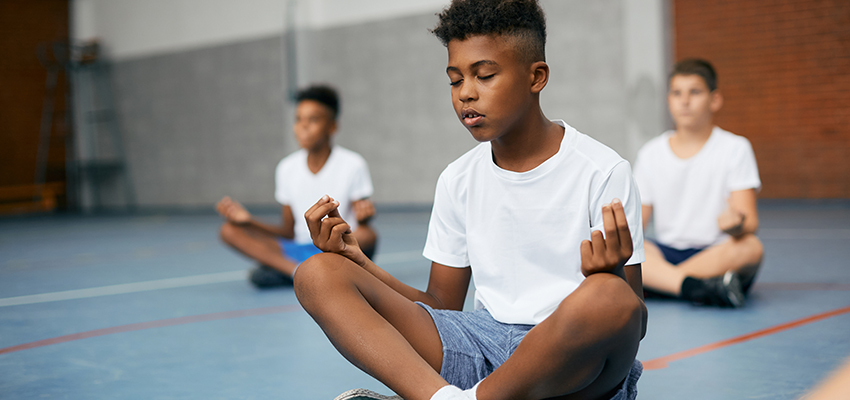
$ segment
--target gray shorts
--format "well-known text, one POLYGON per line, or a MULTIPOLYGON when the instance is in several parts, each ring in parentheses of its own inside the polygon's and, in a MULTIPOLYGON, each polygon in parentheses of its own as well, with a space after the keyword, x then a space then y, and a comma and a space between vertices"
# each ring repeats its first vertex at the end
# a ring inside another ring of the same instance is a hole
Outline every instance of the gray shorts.
MULTIPOLYGON (((449 383, 465 390, 472 387, 491 373, 508 359, 528 332, 532 329, 535 325, 507 324, 496 321, 486 309, 464 312, 449 310, 436 310, 423 303, 416 302, 429 313, 434 321, 443 345, 443 360, 440 374, 449 383)), ((631 400, 636 398, 637 392, 636 384, 642 372, 642 364, 636 359, 622 387, 611 400, 631 400)))

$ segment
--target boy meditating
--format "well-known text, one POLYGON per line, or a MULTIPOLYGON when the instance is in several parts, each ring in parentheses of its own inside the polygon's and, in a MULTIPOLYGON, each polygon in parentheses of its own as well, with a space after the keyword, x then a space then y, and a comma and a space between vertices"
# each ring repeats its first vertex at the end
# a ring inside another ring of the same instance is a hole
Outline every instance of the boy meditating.
POLYGON ((648 291, 681 298, 699 304, 741 308, 761 262, 763 251, 762 244, 755 235, 758 225, 756 194, 761 185, 752 147, 746 138, 732 134, 714 125, 713 116, 722 106, 723 99, 717 86, 717 75, 711 64, 700 59, 687 59, 676 64, 670 76, 668 99, 669 110, 676 126, 676 130, 666 132, 646 143, 638 153, 635 168, 635 177, 641 191, 644 224, 654 220, 655 242, 646 242, 646 260, 643 266, 643 282, 648 291))
MULTIPOLYGON (((407 400, 472 399, 540 399, 561 396, 568 399, 633 399, 642 367, 634 358, 646 326, 646 309, 642 300, 640 263, 643 259, 640 202, 628 163, 610 149, 559 120, 550 121, 542 113, 538 95, 548 82, 549 69, 545 61, 545 16, 535 0, 457 0, 441 13, 434 34, 447 46, 451 102, 460 121, 480 144, 448 166, 439 178, 424 253, 432 261, 428 286, 424 292, 402 283, 365 257, 332 196, 322 197, 305 215, 314 243, 325 252, 306 260, 294 275, 297 298, 343 356, 407 400), (471 277, 476 282, 475 311, 462 312, 471 277)), ((364 391, 356 391, 338 398, 384 398, 364 391)))
POLYGON ((249 280, 258 287, 265 287, 292 284, 291 276, 299 264, 311 256, 320 252, 313 244, 304 217, 304 211, 314 204, 316 198, 328 193, 340 202, 339 212, 352 224, 352 231, 367 257, 372 257, 378 234, 367 224, 376 212, 369 198, 372 194, 373 188, 366 162, 359 154, 331 143, 337 129, 337 118, 340 106, 336 90, 326 86, 313 86, 296 93, 297 106, 293 131, 301 149, 280 160, 275 172, 275 198, 282 206, 282 221, 280 225, 267 224, 256 219, 240 204, 226 196, 217 205, 217 210, 226 220, 220 230, 221 239, 233 248, 261 264, 249 273, 249 280))

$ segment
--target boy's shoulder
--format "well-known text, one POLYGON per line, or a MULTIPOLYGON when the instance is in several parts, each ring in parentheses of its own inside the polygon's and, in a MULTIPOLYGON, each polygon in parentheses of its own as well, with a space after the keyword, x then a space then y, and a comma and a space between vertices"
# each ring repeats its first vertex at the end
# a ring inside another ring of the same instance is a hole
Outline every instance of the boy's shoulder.
POLYGON ((448 175, 455 176, 463 173, 469 171, 471 166, 481 161, 491 153, 491 146, 489 142, 486 142, 478 144, 453 161, 449 163, 443 171, 443 175, 448 175))
MULTIPOLYGON (((338 145, 334 145, 332 148, 331 157, 346 164, 358 163, 366 164, 366 160, 363 156, 356 152, 338 145)), ((279 161, 278 168, 285 166, 302 165, 302 164, 306 165, 308 154, 307 150, 303 149, 299 149, 287 155, 279 161)))
MULTIPOLYGON (((569 163, 572 167, 576 164, 582 164, 593 169, 608 172, 621 162, 628 162, 611 148, 597 140, 575 129, 562 120, 552 120, 564 128, 564 137, 561 142, 559 150, 555 157, 559 157, 564 162, 569 163)), ((453 177, 462 176, 472 170, 471 166, 492 162, 490 142, 485 142, 477 145, 456 159, 447 166, 442 174, 453 177)))
POLYGON ((365 158, 358 153, 352 150, 346 148, 339 145, 334 145, 332 149, 332 155, 337 154, 335 155, 348 160, 353 160, 365 163, 365 158))
POLYGON ((667 130, 658 135, 654 136, 642 145, 638 151, 638 156, 650 153, 655 153, 669 148, 669 138, 676 132, 673 130, 667 130))
POLYGON ((304 149, 299 149, 283 157, 278 163, 278 168, 287 165, 293 165, 297 164, 306 163, 307 155, 307 151, 304 149))
POLYGON ((565 135, 571 131, 575 138, 574 143, 572 147, 577 155, 580 155, 584 162, 596 169, 607 172, 614 168, 617 165, 623 162, 627 162, 622 156, 610 147, 590 136, 576 130, 568 125, 565 125, 565 135))
POLYGON ((733 133, 717 126, 713 128, 712 134, 720 141, 736 145, 745 145, 749 146, 750 144, 749 140, 746 137, 739 135, 733 133))

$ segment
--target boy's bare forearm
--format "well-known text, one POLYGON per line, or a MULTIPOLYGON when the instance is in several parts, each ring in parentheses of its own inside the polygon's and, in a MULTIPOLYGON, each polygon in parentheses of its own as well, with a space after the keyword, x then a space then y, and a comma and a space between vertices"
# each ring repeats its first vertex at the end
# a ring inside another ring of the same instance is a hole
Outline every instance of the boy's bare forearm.
POLYGON ((758 221, 757 217, 753 215, 749 215, 742 213, 740 215, 741 221, 737 224, 733 226, 729 227, 723 228, 723 231, 727 234, 733 237, 738 238, 742 237, 748 234, 753 234, 757 231, 758 227, 758 221))
POLYGON ((433 306, 433 298, 426 293, 402 282, 380 267, 364 255, 363 257, 357 260, 351 260, 359 265, 365 270, 380 280, 388 286, 403 296, 412 301, 419 301, 433 306))
POLYGON ((728 202, 728 207, 719 218, 720 229, 731 236, 738 238, 748 234, 753 234, 758 230, 759 224, 757 205, 757 197, 754 189, 747 189, 732 192, 729 197, 728 202))
POLYGON ((252 217, 246 224, 256 229, 266 233, 273 236, 278 236, 283 237, 289 239, 294 239, 294 231, 291 229, 287 230, 285 227, 269 224, 258 220, 252 217))
POLYGON ((423 291, 408 285, 402 282, 378 266, 368 258, 357 256, 353 261, 407 299, 414 302, 421 302, 435 309, 441 309, 462 310, 471 277, 471 270, 467 268, 451 268, 433 263, 427 291, 423 291))
POLYGON ((643 292, 642 279, 642 273, 641 264, 634 265, 630 265, 623 267, 624 271, 625 279, 640 300, 641 301, 642 315, 642 328, 641 339, 645 338, 648 318, 648 310, 645 304, 643 292))

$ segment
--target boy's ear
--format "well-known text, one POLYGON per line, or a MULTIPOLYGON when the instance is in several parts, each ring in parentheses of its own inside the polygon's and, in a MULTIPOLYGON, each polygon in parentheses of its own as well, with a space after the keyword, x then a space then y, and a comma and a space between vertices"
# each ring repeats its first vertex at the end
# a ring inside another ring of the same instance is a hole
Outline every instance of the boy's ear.
POLYGON ((721 108, 723 104, 723 97, 719 89, 715 89, 711 94, 712 95, 710 106, 712 113, 718 112, 721 108))
POLYGON ((546 85, 548 81, 549 73, 549 68, 547 63, 543 61, 538 61, 531 64, 532 82, 531 91, 536 94, 540 92, 546 85))
POLYGON ((327 124, 326 134, 328 137, 332 137, 336 134, 338 126, 337 120, 333 117, 328 125, 327 124))

